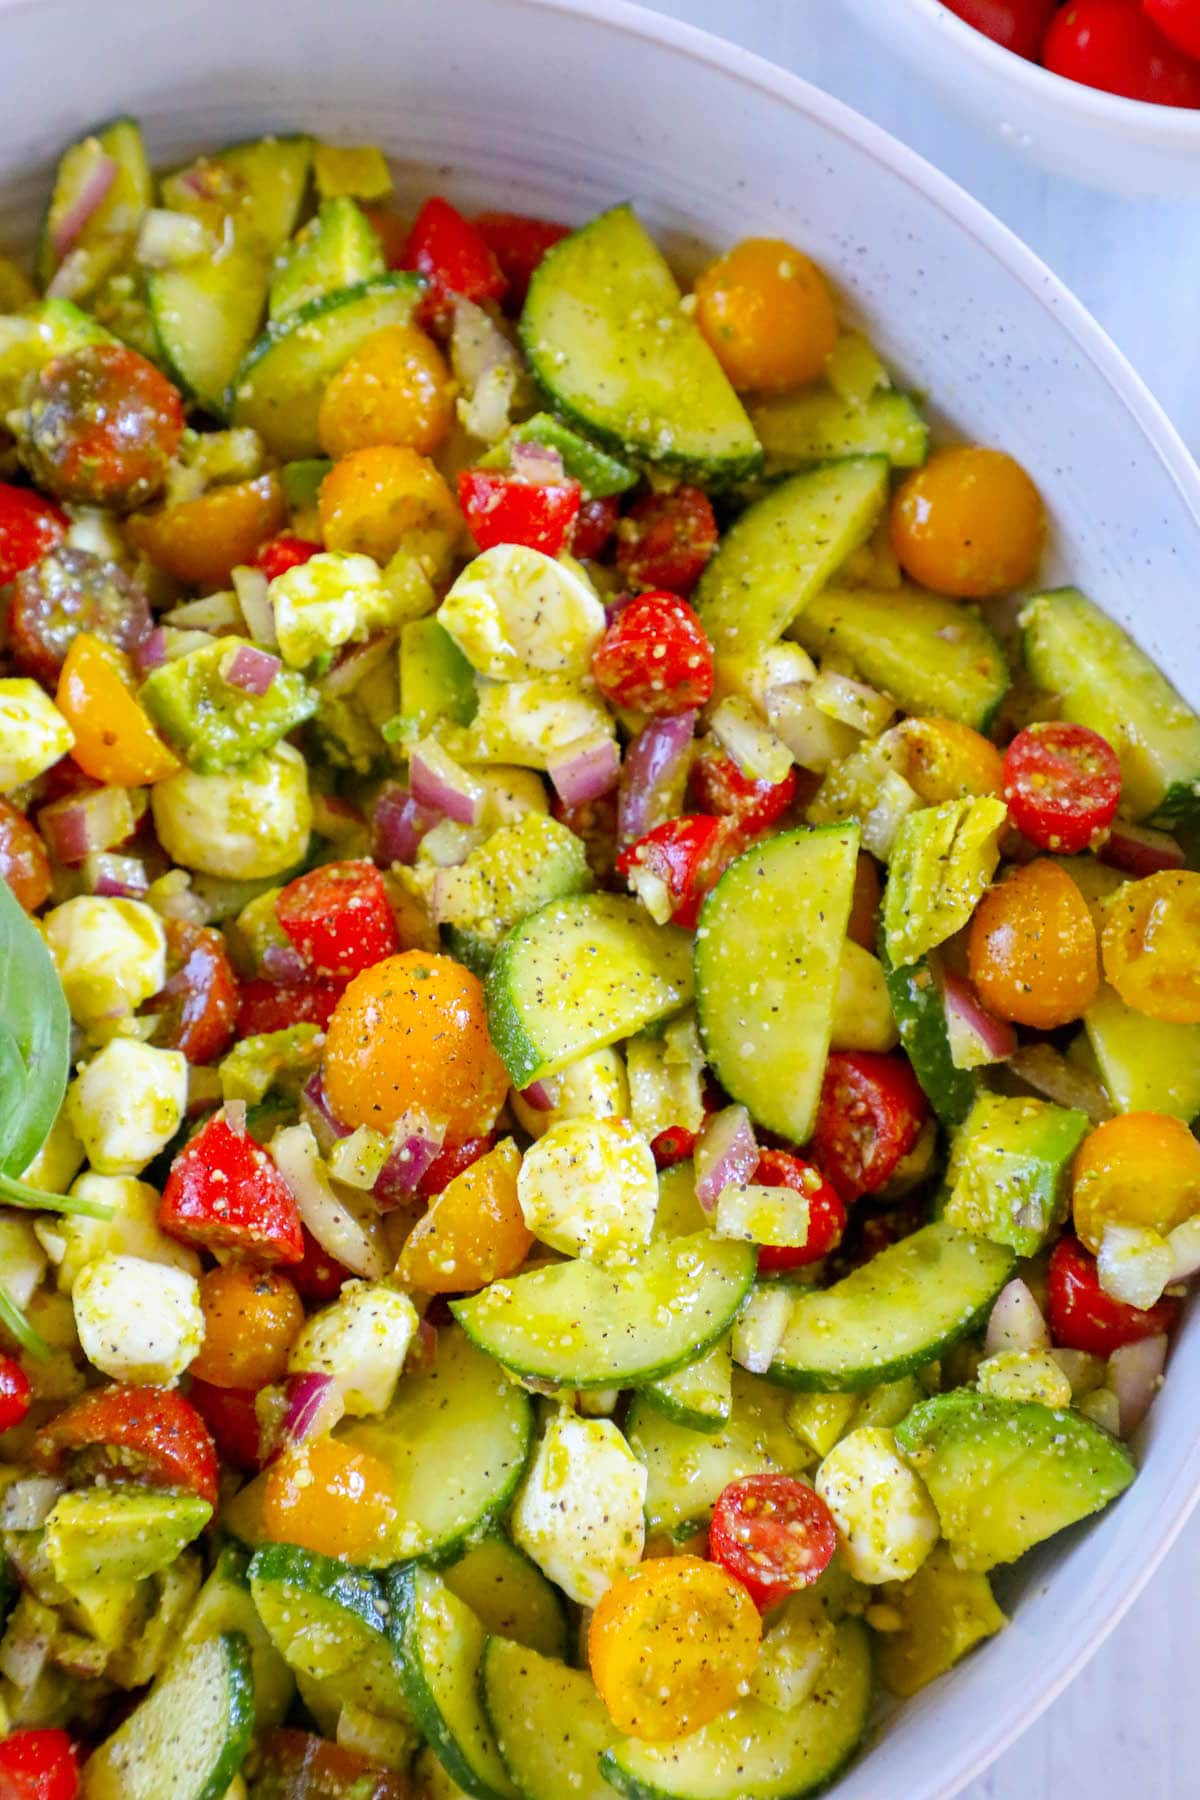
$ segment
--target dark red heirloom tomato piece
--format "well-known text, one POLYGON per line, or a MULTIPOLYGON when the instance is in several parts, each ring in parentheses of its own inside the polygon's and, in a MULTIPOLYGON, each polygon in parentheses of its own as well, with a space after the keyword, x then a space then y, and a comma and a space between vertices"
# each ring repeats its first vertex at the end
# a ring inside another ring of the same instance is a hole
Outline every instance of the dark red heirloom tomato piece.
POLYGON ((304 1300, 319 1303, 335 1298, 346 1281, 352 1278, 352 1272, 326 1252, 306 1227, 302 1227, 303 1255, 301 1261, 288 1269, 288 1278, 304 1300))
POLYGON ((697 803, 702 810, 732 819, 748 839, 771 829, 787 812, 795 800, 798 787, 798 776, 795 767, 778 783, 747 777, 729 755, 711 745, 701 751, 691 771, 690 784, 697 803))
POLYGON ((304 1253, 300 1219, 292 1192, 268 1153, 223 1113, 216 1113, 175 1157, 159 1205, 159 1225, 169 1235, 211 1250, 234 1249, 259 1262, 299 1263, 304 1253))
POLYGON ((269 581, 297 566, 301 566, 321 551, 322 545, 292 534, 281 534, 264 542, 254 556, 254 566, 266 574, 269 581))
POLYGON ((58 1728, 27 1728, 13 1731, 0 1742, 0 1800, 74 1800, 78 1792, 79 1772, 74 1748, 67 1732, 58 1728))
POLYGON ((0 1433, 7 1431, 21 1422, 28 1412, 31 1400, 31 1389, 29 1381, 18 1361, 11 1356, 0 1354, 0 1433))
POLYGON ((165 920, 168 978, 162 989, 146 1005, 145 1011, 161 1015, 154 1039, 161 1047, 181 1050, 192 1065, 208 1064, 221 1056, 233 1040, 238 1007, 238 984, 220 931, 169 918, 165 920))
POLYGON ((325 865, 288 883, 277 896, 276 913, 279 925, 315 976, 345 981, 400 949, 397 928, 382 873, 370 862, 355 860, 325 865))
POLYGON ((900 1054, 857 1052, 831 1052, 827 1062, 811 1145, 813 1157, 845 1203, 884 1188, 897 1167, 915 1143, 930 1109, 908 1061, 900 1054))
POLYGON ((13 582, 9 618, 12 655, 20 671, 54 689, 70 644, 82 632, 90 633, 128 654, 148 635, 153 625, 146 594, 117 564, 65 544, 52 549, 41 561, 20 573, 13 582))
POLYGON ((619 505, 615 495, 582 502, 576 519, 571 547, 572 555, 581 560, 594 559, 600 556, 607 546, 619 521, 619 505))
POLYGON ((422 273, 431 285, 425 309, 430 317, 445 318, 455 295, 480 304, 503 299, 507 282, 496 256, 481 232, 443 197, 433 196, 423 204, 411 228, 403 251, 402 266, 422 273))
POLYGON ((1003 47, 1031 60, 1038 60, 1046 30, 1056 10, 1058 0, 942 0, 948 9, 1003 47))
POLYGON ((262 1465, 260 1428, 255 1406, 254 1390, 221 1388, 192 1376, 190 1383, 189 1398, 200 1414, 212 1435, 222 1462, 229 1463, 247 1473, 257 1472, 262 1465))
POLYGON ((261 1741, 259 1767, 254 1789, 257 1800, 408 1800, 413 1791, 406 1777, 383 1769, 357 1752, 345 1749, 319 1736, 297 1729, 283 1727, 270 1730, 261 1741))
POLYGON ((581 503, 581 484, 571 477, 536 483, 503 470, 470 468, 459 471, 458 498, 469 530, 480 552, 500 544, 518 544, 556 558, 570 541, 581 503))
POLYGON ((0 875, 8 884, 19 903, 26 911, 33 912, 44 903, 51 891, 51 875, 49 859, 41 837, 25 815, 4 798, 0 797, 0 875))
POLYGON ((1156 27, 1182 52, 1193 59, 1200 60, 1200 0, 1142 0, 1143 10, 1156 27))
POLYGON ((65 537, 69 522, 66 515, 58 505, 29 489, 0 482, 0 586, 9 583, 20 572, 36 563, 65 537))
POLYGON ((485 212, 475 216, 473 223, 493 254, 507 282, 506 306, 512 311, 518 311, 523 304, 532 274, 550 248, 570 233, 570 228, 560 223, 526 215, 504 212, 485 212))
POLYGON ((690 1158, 694 1151, 698 1134, 681 1126, 671 1126, 654 1136, 650 1146, 658 1170, 664 1170, 690 1158))
POLYGON ((1066 78, 1111 93, 1156 104, 1188 108, 1200 107, 1200 65, 1184 54, 1155 25, 1135 0, 1069 0, 1051 22, 1043 48, 1043 62, 1048 69, 1066 78))
POLYGON ((623 850, 616 865, 634 891, 642 895, 653 915, 658 916, 654 901, 665 895, 671 922, 690 930, 696 927, 703 901, 742 845, 730 822, 702 814, 669 819, 623 850))
POLYGON ((428 1199, 437 1195, 456 1177, 494 1147, 497 1137, 494 1132, 483 1136, 472 1137, 460 1143, 445 1145, 417 1182, 415 1191, 418 1196, 428 1199))
POLYGON ((211 1435, 193 1404, 176 1391, 144 1386, 112 1385, 88 1391, 40 1429, 32 1442, 32 1458, 39 1467, 54 1473, 79 1460, 88 1473, 102 1473, 108 1479, 127 1479, 157 1486, 189 1489, 216 1506, 219 1463, 211 1435))
POLYGON ((659 590, 634 596, 615 613, 593 655, 592 671, 597 687, 609 702, 628 711, 655 716, 673 715, 703 706, 713 694, 714 651, 693 608, 677 594, 659 590))
POLYGON ((1122 784, 1120 762, 1108 741, 1085 726, 1064 722, 1038 722, 1020 731, 1009 746, 1003 763, 1003 794, 1013 824, 1038 848, 1070 855, 1086 849, 1097 834, 1107 829, 1116 815, 1122 784))
POLYGON ((845 1206, 832 1185, 815 1166, 788 1152, 767 1149, 761 1153, 754 1177, 755 1184, 770 1187, 786 1187, 806 1197, 809 1203, 809 1231, 806 1243, 799 1247, 760 1246, 756 1265, 760 1273, 778 1272, 821 1260, 838 1245, 846 1228, 847 1218, 845 1206))
POLYGON ((1152 1308, 1140 1309, 1111 1297, 1100 1284, 1095 1258, 1073 1237, 1063 1237, 1054 1248, 1048 1267, 1048 1321, 1055 1346, 1107 1357, 1118 1348, 1170 1330, 1178 1317, 1181 1301, 1164 1295, 1152 1308))
POLYGON ((53 359, 39 372, 33 387, 20 434, 22 454, 39 484, 65 500, 126 510, 139 506, 159 492, 180 442, 185 422, 179 391, 145 357, 119 344, 89 344, 53 359))
POLYGON ((630 588, 668 591, 685 597, 695 586, 717 545, 718 531, 711 504, 702 489, 684 485, 668 493, 652 494, 637 502, 619 523, 616 562, 623 580, 630 588))
POLYGON ((790 1475, 767 1473, 744 1476, 728 1484, 715 1502, 709 1533, 709 1557, 744 1586, 761 1611, 816 1581, 827 1568, 836 1550, 836 1527, 828 1507, 812 1487, 790 1475))
POLYGON ((278 985, 262 978, 255 978, 242 984, 239 997, 236 1031, 238 1037, 254 1036, 289 1029, 298 1024, 308 1023, 325 1030, 346 985, 343 981, 317 979, 286 985, 278 985))

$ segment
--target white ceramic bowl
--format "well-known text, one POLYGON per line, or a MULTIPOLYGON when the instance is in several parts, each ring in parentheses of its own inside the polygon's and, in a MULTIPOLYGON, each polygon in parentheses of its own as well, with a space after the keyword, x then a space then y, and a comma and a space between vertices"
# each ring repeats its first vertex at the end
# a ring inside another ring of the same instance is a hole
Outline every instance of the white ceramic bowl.
POLYGON ((1165 107, 1112 95, 1067 80, 1008 51, 959 18, 938 0, 842 0, 866 29, 921 79, 980 126, 1051 171, 1122 194, 1200 198, 1200 111, 1165 107))
MULTIPOLYGON (((1006 446, 1035 474, 1055 519, 1047 578, 1073 578, 1127 625, 1200 703, 1200 649, 1193 573, 1200 564, 1200 475, 1151 397, 1096 325, 1035 257, 963 193, 883 133, 803 82, 715 39, 609 0, 244 0, 0 0, 0 59, 6 99, 0 111, 0 246, 28 241, 58 147, 86 125, 122 110, 140 116, 159 162, 266 129, 303 126, 348 141, 381 140, 395 157, 401 191, 416 197, 437 186, 466 202, 538 209, 575 220, 628 195, 683 264, 748 232, 784 233, 811 251, 838 280, 847 304, 913 386, 934 396, 943 419, 967 437, 1006 446)), ((838 1800, 946 1800, 999 1753, 1066 1683, 1128 1605, 1182 1525, 1200 1483, 1200 1441, 1192 1398, 1200 1384, 1200 1317, 1190 1319, 1142 1445, 1146 1467, 1130 1492, 1091 1528, 1075 1530, 1025 1562, 1008 1589, 1017 1606, 1011 1627, 898 1714, 838 1787, 838 1800)))

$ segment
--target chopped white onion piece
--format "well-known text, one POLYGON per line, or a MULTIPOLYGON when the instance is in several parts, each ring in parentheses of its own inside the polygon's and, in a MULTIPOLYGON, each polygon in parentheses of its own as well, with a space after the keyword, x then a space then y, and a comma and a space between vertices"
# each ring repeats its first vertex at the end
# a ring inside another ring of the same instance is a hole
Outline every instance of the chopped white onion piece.
POLYGON ((985 1355, 990 1357, 1006 1351, 1029 1351, 1049 1348, 1050 1334, 1039 1305, 1028 1285, 1018 1277, 1010 1281, 1001 1291, 994 1304, 989 1317, 984 1346, 985 1355))
POLYGON ((1097 1259, 1097 1271, 1100 1287, 1114 1299, 1143 1310, 1150 1308, 1159 1300, 1172 1276, 1173 1258, 1168 1242, 1158 1233, 1144 1228, 1108 1224, 1104 1230, 1097 1259))
POLYGON ((1165 1334, 1158 1334, 1118 1348, 1109 1358, 1108 1385, 1116 1399, 1119 1411, 1118 1424, 1119 1436, 1128 1437, 1143 1420, 1161 1383, 1167 1353, 1168 1341, 1165 1334))

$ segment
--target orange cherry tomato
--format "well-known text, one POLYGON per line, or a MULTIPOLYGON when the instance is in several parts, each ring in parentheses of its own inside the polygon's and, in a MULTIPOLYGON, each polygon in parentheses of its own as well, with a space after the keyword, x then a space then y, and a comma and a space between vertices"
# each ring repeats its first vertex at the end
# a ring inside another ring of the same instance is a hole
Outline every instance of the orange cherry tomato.
POLYGON ((1021 465, 1003 451, 958 444, 935 452, 924 466, 908 477, 896 494, 891 511, 891 542, 902 567, 915 581, 951 597, 982 598, 1004 593, 1030 580, 1037 569, 1045 533, 1045 513, 1039 492, 1021 465))
POLYGON ((1076 883, 1058 863, 1041 858, 1015 871, 985 894, 971 922, 968 940, 968 964, 971 981, 986 1007, 1003 1020, 1049 1031, 1077 1019, 1095 997, 1099 984, 1096 933, 1090 910, 1076 883))
POLYGON ((502 1107, 509 1086, 506 1071, 489 1038, 483 988, 477 977, 446 955, 413 950, 383 960, 354 978, 329 1020, 324 1057, 324 1077, 327 1095, 335 1116, 351 1127, 369 1125, 386 1133, 406 1109, 416 1109, 446 1128, 447 1138, 461 1140, 488 1130, 502 1107))
POLYGON ((155 565, 179 581, 209 590, 227 586, 234 566, 251 564, 260 546, 282 530, 287 521, 287 509, 278 475, 270 472, 253 480, 217 487, 196 498, 131 516, 125 526, 130 541, 155 565))
POLYGON ((131 666, 122 652, 86 631, 73 638, 58 680, 56 704, 76 734, 71 756, 85 773, 101 783, 122 786, 136 786, 160 781, 178 772, 181 763, 164 743, 135 695, 131 666))
POLYGON ((474 1291, 495 1279, 515 1273, 532 1248, 533 1236, 526 1226, 517 1196, 517 1175, 522 1159, 512 1139, 505 1139, 455 1177, 437 1195, 404 1244, 397 1268, 398 1279, 407 1287, 430 1293, 461 1293, 474 1291))
POLYGON ((1004 763, 1001 753, 986 737, 962 723, 948 719, 912 717, 895 728, 903 747, 903 774, 925 805, 933 806, 959 798, 997 795, 1001 792, 1004 763))
POLYGON ((454 417, 449 370, 435 343, 415 325, 393 325, 371 336, 334 376, 326 387, 319 410, 318 432, 322 448, 334 459, 379 444, 406 445, 424 455, 432 455, 445 440, 454 417))
POLYGON ((715 1563, 689 1555, 643 1561, 631 1574, 616 1581, 599 1602, 589 1627, 588 1652, 592 1676, 609 1713, 619 1731, 648 1741, 668 1740, 699 1728, 733 1705, 756 1664, 761 1633, 760 1615, 746 1588, 715 1563))
POLYGON ((1120 1115, 1102 1123, 1083 1140, 1076 1154, 1073 1172, 1073 1211, 1077 1235, 1088 1248, 1098 1253, 1106 1225, 1140 1227, 1165 1234, 1200 1211, 1200 1145, 1181 1119, 1158 1113, 1142 1112, 1120 1115))
POLYGON ((366 553, 382 565, 410 538, 418 555, 429 547, 435 561, 442 559, 461 536, 461 519, 454 495, 435 466, 411 447, 400 445, 375 445, 359 449, 337 461, 322 483, 318 500, 323 540, 329 550, 366 553))
POLYGON ((1114 895, 1107 908, 1102 940, 1104 974, 1128 1006, 1158 1021, 1182 1024, 1200 1024, 1200 873, 1185 870, 1162 871, 1126 884, 1114 895))
POLYGON ((831 292, 821 271, 804 253, 782 239, 746 238, 711 265, 696 282, 696 322, 735 388, 781 392, 818 378, 837 341, 838 329, 831 292))
POLYGON ((269 1469, 262 1502, 262 1529, 267 1538, 368 1567, 379 1567, 391 1560, 389 1538, 396 1516, 392 1476, 380 1458, 325 1436, 286 1451, 269 1469))
POLYGON ((189 1371, 203 1381, 222 1388, 257 1389, 281 1378, 286 1371, 288 1352, 304 1321, 304 1309, 292 1281, 277 1272, 232 1263, 209 1270, 200 1281, 200 1301, 205 1321, 205 1339, 189 1371))

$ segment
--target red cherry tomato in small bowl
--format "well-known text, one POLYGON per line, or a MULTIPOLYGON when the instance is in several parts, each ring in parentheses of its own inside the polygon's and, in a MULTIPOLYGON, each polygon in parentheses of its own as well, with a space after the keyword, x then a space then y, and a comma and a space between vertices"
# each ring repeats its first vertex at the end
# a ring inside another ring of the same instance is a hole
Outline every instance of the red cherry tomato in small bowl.
POLYGON ((907 1060, 902 1055, 865 1052, 834 1052, 828 1058, 811 1145, 813 1157, 845 1203, 882 1189, 913 1146, 928 1115, 928 1103, 907 1060))
POLYGON ((811 1163, 784 1151, 767 1149, 760 1156, 754 1177, 754 1184, 771 1187, 786 1187, 806 1197, 809 1203, 809 1229, 807 1242, 801 1247, 761 1246, 758 1253, 757 1267, 760 1274, 780 1272, 821 1260, 838 1245, 846 1228, 847 1216, 844 1204, 831 1184, 811 1163))
POLYGON ((1121 796, 1122 772, 1116 753, 1102 736, 1081 725, 1064 722, 1038 722, 1017 733, 1004 756, 1003 793, 1013 825, 1040 849, 1069 855, 1083 851, 1113 822, 1121 796))
POLYGON ((828 1507, 809 1485, 792 1476, 768 1473, 745 1476, 726 1485, 714 1507, 709 1536, 709 1557, 744 1586, 761 1611, 816 1581, 827 1568, 836 1550, 836 1528, 828 1507))
POLYGON ((624 582, 632 589, 663 589, 685 597, 695 586, 717 545, 718 531, 711 504, 701 489, 684 485, 668 493, 648 495, 633 506, 618 527, 617 566, 624 582))
POLYGON ((1111 1297, 1100 1285, 1095 1258, 1073 1237, 1063 1237, 1055 1247, 1048 1267, 1048 1318, 1054 1345, 1106 1357, 1118 1348, 1170 1330, 1180 1311, 1180 1301, 1165 1296, 1149 1309, 1140 1309, 1111 1297))
POLYGON ((1046 30, 1055 12, 1057 0, 942 0, 948 9, 973 27, 1005 48, 1033 61, 1038 58, 1046 30))
POLYGON ((1120 96, 1166 106, 1189 108, 1200 107, 1200 66, 1179 51, 1173 43, 1158 30, 1136 0, 1069 0, 1052 21, 1043 47, 1043 62, 1048 69, 1073 81, 1120 96))
POLYGON ((1200 0, 1142 0, 1143 11, 1158 29, 1186 56, 1200 60, 1200 0))

